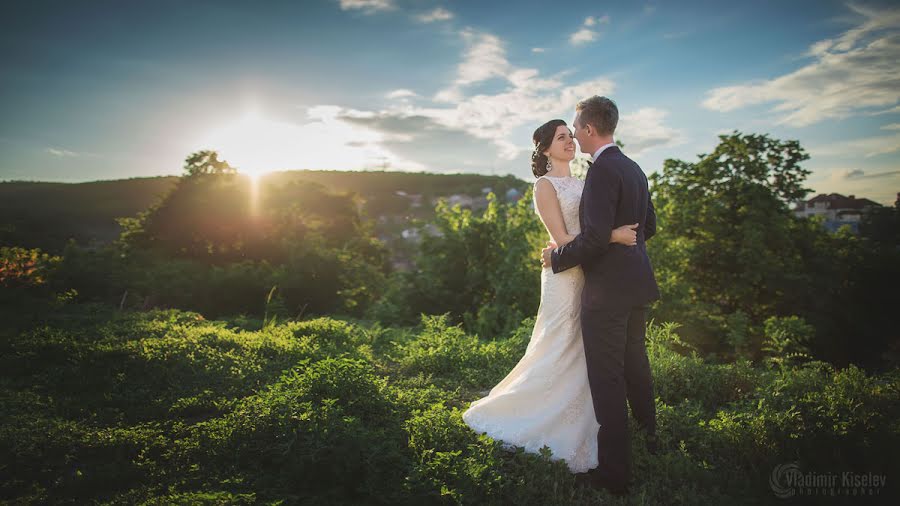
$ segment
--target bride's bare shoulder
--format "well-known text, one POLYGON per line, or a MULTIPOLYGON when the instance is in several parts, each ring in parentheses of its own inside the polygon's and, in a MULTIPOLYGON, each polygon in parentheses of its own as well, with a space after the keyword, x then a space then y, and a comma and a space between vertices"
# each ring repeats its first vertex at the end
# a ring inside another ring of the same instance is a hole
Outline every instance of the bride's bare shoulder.
POLYGON ((541 193, 548 192, 555 194, 556 190, 555 186, 550 179, 545 176, 541 176, 535 181, 534 186, 534 192, 536 196, 540 190, 541 193))

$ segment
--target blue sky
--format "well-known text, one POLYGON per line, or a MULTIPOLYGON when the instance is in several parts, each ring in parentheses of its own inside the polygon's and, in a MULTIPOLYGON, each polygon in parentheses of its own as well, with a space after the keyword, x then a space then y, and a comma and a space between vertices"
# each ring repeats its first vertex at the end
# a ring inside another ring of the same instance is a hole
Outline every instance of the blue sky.
POLYGON ((530 181, 531 131, 552 117, 571 121, 576 101, 599 93, 617 100, 621 116, 618 137, 647 173, 658 171, 666 157, 692 161, 715 146, 718 134, 737 130, 799 140, 812 157, 805 166, 813 171, 806 184, 816 192, 841 192, 892 204, 900 187, 900 10, 888 2, 612 2, 464 2, 413 0, 326 0, 295 2, 165 1, 143 2, 15 2, 7 5, 0 23, 0 180, 83 181, 181 173, 184 158, 195 149, 217 149, 226 160, 249 172, 306 168, 419 170, 511 174, 530 181))

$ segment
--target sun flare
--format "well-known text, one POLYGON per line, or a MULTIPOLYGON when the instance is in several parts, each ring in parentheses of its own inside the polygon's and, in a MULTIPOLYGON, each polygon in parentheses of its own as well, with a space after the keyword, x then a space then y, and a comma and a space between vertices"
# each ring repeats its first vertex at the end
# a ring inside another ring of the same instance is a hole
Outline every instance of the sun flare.
POLYGON ((214 129, 197 143, 205 149, 214 149, 239 172, 257 180, 264 174, 273 171, 299 169, 334 169, 347 170, 360 169, 384 159, 386 152, 377 144, 381 138, 369 131, 356 128, 332 117, 317 117, 307 123, 299 124, 269 119, 256 112, 249 112, 239 119, 214 129))

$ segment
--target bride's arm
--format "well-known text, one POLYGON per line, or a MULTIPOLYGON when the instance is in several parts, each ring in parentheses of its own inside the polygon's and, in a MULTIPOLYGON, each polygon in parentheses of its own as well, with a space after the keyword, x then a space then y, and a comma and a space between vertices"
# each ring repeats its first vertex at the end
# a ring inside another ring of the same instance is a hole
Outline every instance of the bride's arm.
MULTIPOLYGON (((568 233, 555 190, 550 182, 545 179, 541 179, 536 183, 534 191, 538 213, 545 227, 557 246, 562 246, 573 240, 577 236, 568 233)), ((630 245, 634 245, 636 234, 634 230, 635 226, 624 225, 612 230, 609 242, 630 245)))
POLYGON ((569 234, 566 229, 562 212, 555 189, 550 181, 544 179, 540 179, 535 183, 534 192, 535 200, 538 213, 541 220, 554 242, 559 246, 567 243, 575 237, 569 234))
MULTIPOLYGON (((636 245, 636 231, 635 233, 636 224, 634 225, 624 225, 612 230, 609 243, 618 243, 631 246, 636 245)), ((576 236, 572 234, 565 234, 563 242, 556 243, 560 246, 573 240, 576 236)))

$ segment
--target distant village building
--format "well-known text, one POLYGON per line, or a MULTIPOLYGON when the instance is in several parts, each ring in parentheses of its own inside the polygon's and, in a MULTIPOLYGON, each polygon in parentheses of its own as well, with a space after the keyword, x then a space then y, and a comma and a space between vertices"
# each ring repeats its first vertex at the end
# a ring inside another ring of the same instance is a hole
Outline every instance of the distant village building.
POLYGON ((517 188, 511 188, 505 193, 507 202, 516 202, 521 199, 523 195, 517 188))
POLYGON ((490 186, 486 187, 483 187, 481 190, 482 194, 485 195, 491 192, 492 191, 492 187, 488 187, 490 186))
POLYGON ((398 190, 393 193, 398 196, 403 197, 410 201, 410 205, 414 208, 421 207, 422 203, 422 194, 409 194, 402 190, 398 190))
POLYGON ((443 236, 443 234, 435 224, 427 223, 421 227, 413 227, 405 229, 400 233, 403 239, 416 243, 420 242, 425 235, 432 236, 443 236))
POLYGON ((854 233, 858 233, 859 222, 864 214, 870 209, 876 207, 881 207, 881 204, 865 198, 858 199, 853 195, 845 196, 836 193, 820 194, 804 202, 799 202, 793 212, 797 217, 824 216, 824 226, 830 231, 835 231, 843 225, 849 225, 854 233))
POLYGON ((474 199, 471 196, 462 194, 454 194, 447 198, 448 205, 452 207, 458 204, 462 208, 467 208, 471 209, 474 203, 474 199))

